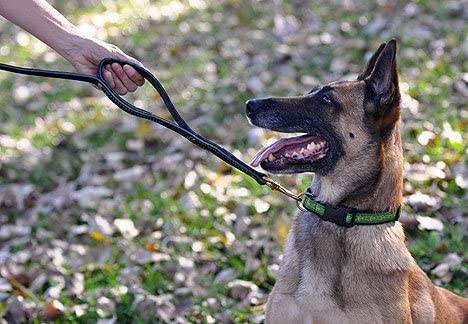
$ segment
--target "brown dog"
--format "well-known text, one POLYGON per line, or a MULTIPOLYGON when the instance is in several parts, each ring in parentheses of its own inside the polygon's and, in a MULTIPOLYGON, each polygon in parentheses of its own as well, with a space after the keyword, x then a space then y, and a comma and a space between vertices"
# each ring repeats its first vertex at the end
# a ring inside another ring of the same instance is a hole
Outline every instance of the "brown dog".
POLYGON ((468 301, 444 289, 434 286, 426 275, 417 265, 407 249, 401 224, 397 221, 402 200, 403 164, 400 130, 400 97, 396 64, 396 41, 392 40, 386 44, 382 44, 370 60, 364 72, 354 81, 336 82, 312 89, 307 95, 298 97, 255 99, 247 102, 247 115, 254 125, 281 132, 301 132, 307 135, 281 140, 261 151, 252 163, 274 173, 316 172, 304 206, 308 209, 297 216, 287 242, 280 272, 275 286, 268 300, 266 319, 267 323, 461 323, 468 321, 468 301))

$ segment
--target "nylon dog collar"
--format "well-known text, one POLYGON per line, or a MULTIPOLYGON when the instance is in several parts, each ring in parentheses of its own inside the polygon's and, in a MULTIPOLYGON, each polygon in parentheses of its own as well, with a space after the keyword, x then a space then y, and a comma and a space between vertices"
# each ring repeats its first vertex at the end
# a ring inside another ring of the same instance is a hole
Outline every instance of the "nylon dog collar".
POLYGON ((400 215, 400 207, 394 212, 390 211, 384 212, 360 211, 353 208, 339 205, 337 206, 317 201, 309 190, 306 191, 302 204, 305 209, 315 214, 320 218, 325 221, 331 222, 337 225, 345 227, 351 227, 355 225, 376 225, 396 221, 400 215))

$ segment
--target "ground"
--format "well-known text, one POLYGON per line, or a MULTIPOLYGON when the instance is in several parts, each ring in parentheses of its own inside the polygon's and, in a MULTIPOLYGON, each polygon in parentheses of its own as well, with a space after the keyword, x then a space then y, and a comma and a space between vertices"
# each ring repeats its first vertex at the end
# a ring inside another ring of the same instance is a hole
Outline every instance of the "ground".
MULTIPOLYGON (((273 285, 287 231, 296 210, 294 202, 255 183, 168 130, 143 122, 118 110, 101 92, 86 84, 14 75, 0 72, 0 315, 8 321, 85 323, 166 322, 262 322, 266 298, 273 285)), ((144 1, 57 0, 52 3, 88 34, 115 44, 139 59, 160 78, 185 118, 204 135, 220 143, 247 162, 275 134, 250 127, 244 115, 245 99, 270 95, 291 95, 304 93, 316 83, 355 77, 378 44, 395 36, 399 41, 399 67, 403 97, 403 124, 405 159, 405 204, 402 212, 410 249, 419 264, 436 283, 467 296, 466 185, 467 168, 464 159, 466 138, 468 82, 467 5, 461 1, 312 1, 298 0, 276 1, 144 1)), ((6 21, 1 21, 0 61, 17 65, 67 70, 73 68, 37 40, 6 21)), ((143 107, 168 117, 158 96, 147 86, 130 98, 143 107)), ((280 177, 280 181, 299 192, 310 184, 311 175, 280 177)))

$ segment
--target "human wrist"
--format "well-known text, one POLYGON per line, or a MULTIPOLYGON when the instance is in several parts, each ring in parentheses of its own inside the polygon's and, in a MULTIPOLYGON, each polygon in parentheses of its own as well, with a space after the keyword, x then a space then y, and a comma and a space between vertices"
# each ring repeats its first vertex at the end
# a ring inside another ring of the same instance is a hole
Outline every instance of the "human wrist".
POLYGON ((89 42, 89 38, 84 36, 76 30, 71 31, 67 30, 68 31, 63 31, 58 35, 52 36, 51 40, 48 44, 59 54, 67 60, 71 62, 73 61, 73 57, 76 57, 82 49, 86 47, 85 43, 89 42))

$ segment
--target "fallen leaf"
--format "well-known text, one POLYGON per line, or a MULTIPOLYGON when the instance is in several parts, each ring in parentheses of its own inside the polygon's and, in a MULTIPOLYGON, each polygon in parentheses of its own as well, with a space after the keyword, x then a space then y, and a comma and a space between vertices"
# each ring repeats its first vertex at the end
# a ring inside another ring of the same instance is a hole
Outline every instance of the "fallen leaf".
POLYGON ((417 215, 419 216, 416 216, 416 220, 418 221, 418 228, 422 230, 429 230, 442 231, 444 227, 443 223, 438 219, 430 217, 417 215))
POLYGON ((253 283, 248 281, 242 280, 234 280, 230 282, 229 282, 227 286, 227 287, 232 298, 239 300, 243 300, 248 297, 249 294, 257 292, 260 289, 253 283))
POLYGON ((104 243, 108 242, 108 239, 105 234, 102 233, 98 231, 91 231, 89 234, 92 239, 99 242, 104 242, 104 243))
POLYGON ((155 131, 154 132, 153 124, 149 122, 145 121, 143 121, 139 123, 137 128, 135 131, 135 136, 138 138, 142 139, 149 138, 153 136, 155 131))
POLYGON ((63 309, 64 311, 64 306, 57 300, 55 300, 51 302, 48 301, 44 303, 42 310, 42 312, 44 319, 48 320, 52 320, 56 319, 60 316, 61 316, 63 309))
POLYGON ((162 253, 151 252, 143 249, 141 249, 131 254, 130 258, 135 262, 142 265, 145 264, 152 263, 156 263, 170 260, 170 256, 168 254, 162 253))
POLYGON ((113 177, 115 181, 122 182, 134 182, 139 180, 143 175, 146 170, 146 168, 138 165, 131 168, 122 170, 115 172, 113 177))
POLYGON ((150 252, 154 252, 158 251, 158 249, 157 245, 153 242, 148 242, 146 243, 145 244, 145 249, 150 252))
POLYGON ((439 198, 430 196, 419 191, 407 197, 406 196, 406 201, 415 211, 419 211, 438 210, 441 206, 441 202, 439 198))
POLYGON ((114 224, 119 231, 122 235, 124 237, 128 239, 130 239, 136 237, 139 233, 139 232, 136 228, 132 220, 128 219, 119 218, 114 220, 114 224))

